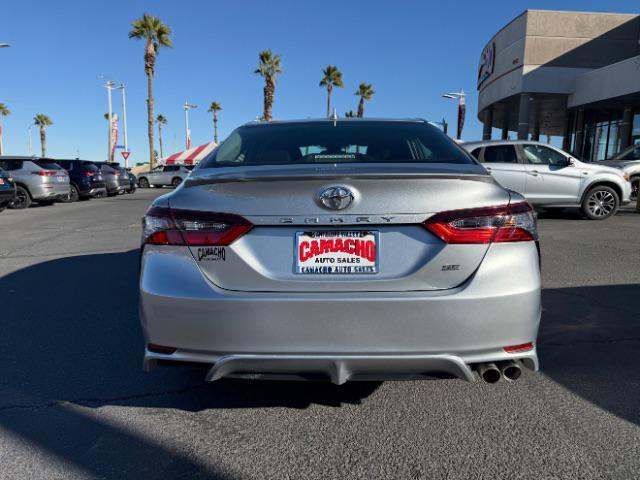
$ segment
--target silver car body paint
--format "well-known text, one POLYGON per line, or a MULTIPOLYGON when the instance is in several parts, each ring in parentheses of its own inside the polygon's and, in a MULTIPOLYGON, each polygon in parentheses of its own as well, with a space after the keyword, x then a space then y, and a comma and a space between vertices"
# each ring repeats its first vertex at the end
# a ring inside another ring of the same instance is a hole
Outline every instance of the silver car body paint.
POLYGON ((520 358, 533 371, 539 367, 535 348, 521 353, 505 353, 504 346, 535 343, 540 316, 540 281, 538 249, 534 241, 467 245, 445 244, 420 224, 436 212, 519 203, 524 198, 499 186, 479 164, 362 164, 290 165, 196 169, 178 189, 155 200, 155 207, 229 213, 243 216, 255 226, 225 249, 225 261, 202 260, 197 247, 157 245, 145 245, 142 251, 140 285, 140 315, 146 342, 178 348, 173 354, 161 354, 145 349, 144 368, 151 369, 160 361, 197 362, 211 366, 207 380, 238 374, 295 374, 322 373, 334 382, 443 372, 473 381, 472 364, 520 358), (296 275, 294 247, 296 233, 337 229, 377 231, 380 239, 379 273, 354 275, 296 275), (341 185, 353 192, 353 203, 344 210, 329 211, 316 201, 319 191, 341 185))
POLYGON ((631 185, 624 177, 620 169, 607 165, 603 162, 589 163, 583 162, 566 152, 552 145, 531 141, 519 140, 509 141, 493 140, 491 141, 467 142, 460 145, 468 151, 472 152, 479 148, 493 147, 507 145, 517 147, 527 145, 536 145, 553 150, 566 157, 571 159, 571 164, 561 168, 557 168, 547 165, 535 165, 522 162, 514 163, 498 163, 486 162, 482 164, 494 177, 504 187, 523 194, 527 200, 534 205, 550 207, 575 207, 580 205, 585 194, 596 184, 603 183, 614 185, 619 194, 621 204, 630 202, 631 185))
MULTIPOLYGON (((70 189, 70 180, 67 171, 56 165, 56 168, 43 168, 34 162, 42 159, 27 157, 12 157, 6 156, 0 158, 1 165, 13 166, 18 168, 8 168, 7 171, 13 177, 16 184, 25 187, 34 201, 46 201, 59 200, 69 195, 70 189), (38 175, 37 173, 44 170, 55 171, 57 174, 44 176, 38 175)), ((55 163, 55 160, 45 159, 41 160, 50 163, 55 163)))

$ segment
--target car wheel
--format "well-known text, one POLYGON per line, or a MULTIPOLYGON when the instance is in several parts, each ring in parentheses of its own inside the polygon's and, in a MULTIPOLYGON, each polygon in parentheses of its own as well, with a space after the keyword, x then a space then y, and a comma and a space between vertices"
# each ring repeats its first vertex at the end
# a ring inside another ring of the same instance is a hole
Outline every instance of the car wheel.
POLYGON ((171 185, 175 188, 179 186, 182 182, 182 179, 178 177, 177 177, 172 180, 171 185))
POLYGON ((582 212, 588 219, 595 220, 602 220, 608 218, 616 213, 619 205, 619 197, 615 190, 606 186, 596 186, 587 192, 582 203, 582 212))
POLYGON ((631 187, 631 192, 630 199, 635 201, 637 198, 638 194, 638 190, 640 186, 640 176, 635 176, 630 179, 631 187))
POLYGON ((145 178, 141 178, 140 180, 139 178, 138 184, 140 188, 149 188, 150 186, 148 180, 145 178))
POLYGON ((6 208, 6 206, 0 206, 0 213, 4 211, 6 208))
POLYGON ((18 186, 16 188, 16 195, 15 199, 9 208, 14 209, 26 209, 32 204, 32 200, 28 191, 24 187, 18 186))
POLYGON ((79 193, 77 189, 74 185, 70 185, 70 192, 68 196, 61 201, 64 203, 72 203, 78 201, 79 197, 79 193))

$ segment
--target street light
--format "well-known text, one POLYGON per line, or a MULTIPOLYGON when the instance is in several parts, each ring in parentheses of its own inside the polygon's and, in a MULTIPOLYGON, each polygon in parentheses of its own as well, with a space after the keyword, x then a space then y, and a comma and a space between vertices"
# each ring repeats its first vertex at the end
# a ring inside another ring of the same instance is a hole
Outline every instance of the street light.
POLYGON ((457 133, 456 138, 460 141, 464 120, 466 107, 465 106, 465 94, 462 88, 459 92, 454 92, 443 94, 442 97, 444 98, 458 100, 458 112, 457 133))
POLYGON ((197 108, 197 105, 189 104, 186 100, 183 107, 185 111, 185 124, 186 146, 187 151, 190 147, 190 133, 189 126, 188 113, 190 109, 194 109, 197 108))
POLYGON ((29 152, 29 156, 33 156, 32 151, 32 143, 31 128, 33 127, 32 123, 28 128, 28 138, 29 152))
POLYGON ((6 43, 0 43, 0 48, 7 48, 11 46, 10 44, 6 43))
MULTIPOLYGON (((122 96, 123 121, 124 137, 124 151, 128 153, 129 152, 128 147, 127 124, 126 104, 125 87, 122 82, 117 89, 121 90, 122 96)), ((128 165, 128 154, 124 159, 125 165, 125 170, 128 165)))

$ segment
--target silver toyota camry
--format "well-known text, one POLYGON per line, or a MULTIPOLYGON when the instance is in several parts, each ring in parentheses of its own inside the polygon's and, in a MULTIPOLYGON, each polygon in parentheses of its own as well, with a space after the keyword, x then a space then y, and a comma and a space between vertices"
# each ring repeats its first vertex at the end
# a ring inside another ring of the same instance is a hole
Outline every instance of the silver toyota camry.
POLYGON ((144 368, 179 363, 206 365, 208 381, 230 376, 250 378, 326 378, 339 385, 349 380, 377 380, 448 375, 472 381, 477 375, 489 382, 518 379, 522 366, 537 371, 536 339, 541 309, 539 260, 535 216, 523 197, 500 186, 478 162, 435 127, 422 120, 336 119, 257 123, 240 126, 174 191, 157 199, 144 216, 140 281, 140 314, 146 342, 144 368))

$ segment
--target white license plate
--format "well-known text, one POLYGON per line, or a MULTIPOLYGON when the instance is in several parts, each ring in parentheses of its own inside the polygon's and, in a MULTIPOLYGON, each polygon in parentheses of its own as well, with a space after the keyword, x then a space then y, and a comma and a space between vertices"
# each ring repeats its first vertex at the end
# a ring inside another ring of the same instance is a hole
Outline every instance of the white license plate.
POLYGON ((63 176, 57 176, 57 180, 60 182, 64 182, 65 181, 65 177, 63 176))
POLYGON ((301 274, 374 274, 379 272, 379 232, 375 231, 311 231, 307 232, 297 232, 294 253, 296 259, 295 272, 301 274))

